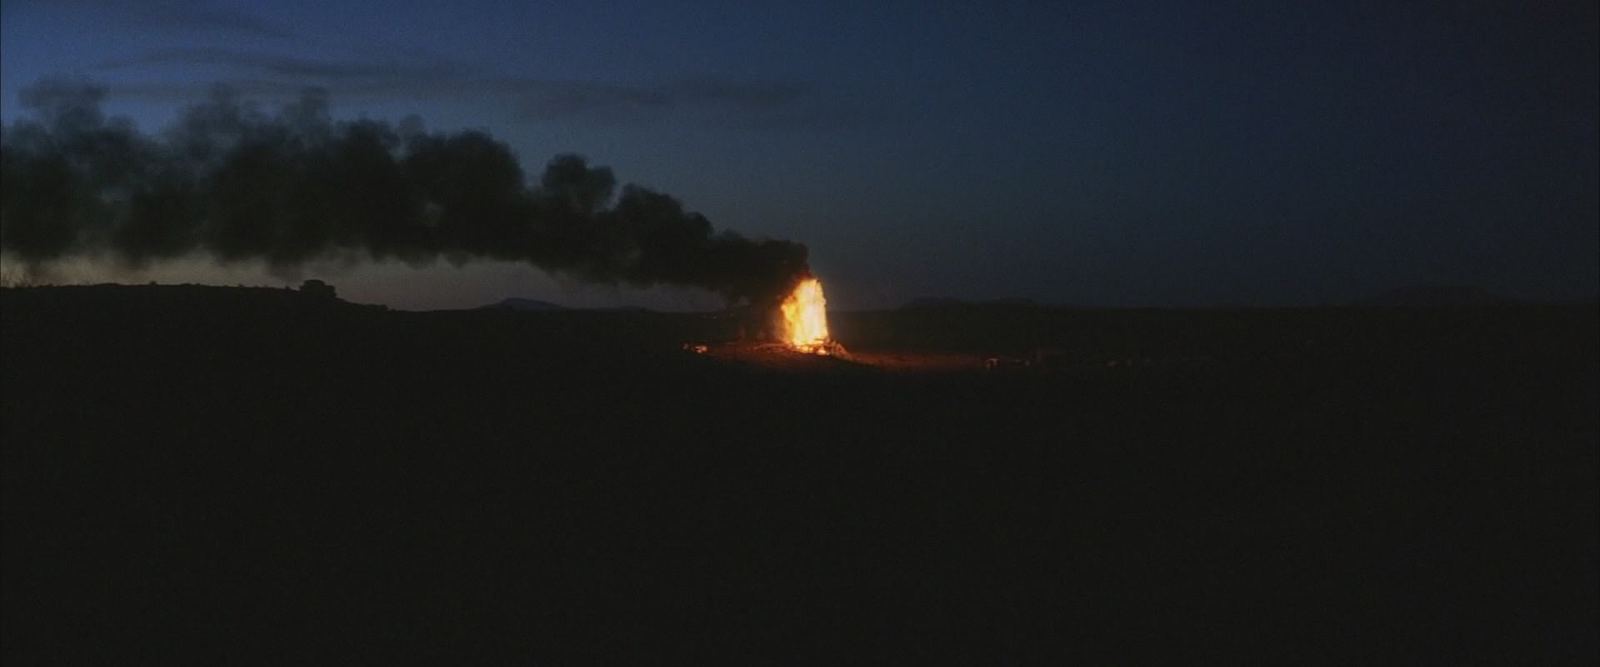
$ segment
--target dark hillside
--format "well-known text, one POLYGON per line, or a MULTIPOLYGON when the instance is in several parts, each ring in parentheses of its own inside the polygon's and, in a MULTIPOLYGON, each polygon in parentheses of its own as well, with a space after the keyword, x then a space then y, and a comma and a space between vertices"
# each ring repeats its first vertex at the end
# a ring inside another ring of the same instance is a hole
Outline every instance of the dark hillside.
POLYGON ((1595 307, 1239 311, 1070 311, 1016 305, 838 315, 834 329, 847 348, 1025 354, 1042 346, 1064 350, 1071 363, 1010 373, 894 374, 838 362, 839 372, 789 373, 686 353, 680 343, 731 337, 728 319, 638 312, 393 312, 279 290, 105 286, 2 290, 3 650, 8 663, 303 662, 765 663, 1212 663, 1500 662, 1589 664, 1597 653, 1600 356, 1595 307))

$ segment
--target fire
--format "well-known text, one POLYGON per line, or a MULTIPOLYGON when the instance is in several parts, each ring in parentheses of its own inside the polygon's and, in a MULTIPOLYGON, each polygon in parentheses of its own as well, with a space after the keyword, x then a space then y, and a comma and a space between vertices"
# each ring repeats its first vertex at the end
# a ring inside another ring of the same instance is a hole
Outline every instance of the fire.
POLYGON ((819 354, 829 354, 829 335, 826 311, 826 302, 820 281, 815 278, 807 278, 800 281, 789 295, 785 298, 780 307, 783 328, 782 335, 783 342, 792 348, 800 351, 819 354))

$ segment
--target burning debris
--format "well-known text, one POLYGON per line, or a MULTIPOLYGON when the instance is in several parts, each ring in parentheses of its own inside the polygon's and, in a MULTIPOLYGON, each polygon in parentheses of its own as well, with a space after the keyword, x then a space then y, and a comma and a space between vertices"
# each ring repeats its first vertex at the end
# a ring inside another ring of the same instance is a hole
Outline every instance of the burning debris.
POLYGON ((803 367, 814 367, 818 360, 808 358, 823 357, 839 360, 852 360, 847 350, 831 337, 827 321, 826 300, 820 280, 806 272, 793 282, 788 292, 761 303, 730 309, 729 313, 718 317, 730 317, 739 322, 737 339, 709 345, 694 341, 683 342, 681 346, 684 351, 695 354, 706 354, 718 358, 765 365, 799 364, 803 367))
POLYGON ((780 324, 780 341, 794 351, 829 356, 844 353, 843 347, 831 339, 827 322, 826 301, 820 279, 809 276, 800 280, 779 306, 780 324))
POLYGON ((828 330, 826 316, 826 302, 820 281, 815 278, 803 278, 778 307, 783 321, 782 340, 791 347, 804 351, 813 351, 828 340, 828 330))

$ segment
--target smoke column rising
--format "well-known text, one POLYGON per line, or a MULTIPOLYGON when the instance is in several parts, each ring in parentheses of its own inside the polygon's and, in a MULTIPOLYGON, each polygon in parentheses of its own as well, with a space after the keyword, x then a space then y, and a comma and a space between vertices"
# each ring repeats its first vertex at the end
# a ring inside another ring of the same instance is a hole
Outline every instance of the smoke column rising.
POLYGON ((549 162, 537 184, 529 184, 517 159, 505 144, 482 132, 429 133, 415 116, 394 125, 379 121, 333 122, 325 93, 311 89, 270 116, 221 86, 206 101, 185 109, 176 125, 157 137, 139 133, 125 118, 106 119, 100 108, 105 89, 83 82, 46 79, 24 90, 21 101, 32 117, 4 129, 0 141, 0 251, 34 266, 73 256, 108 253, 129 267, 204 252, 222 261, 259 260, 281 269, 319 258, 352 256, 425 265, 441 257, 458 264, 477 259, 520 261, 587 281, 643 287, 659 284, 707 289, 733 301, 769 301, 807 272, 807 247, 796 242, 752 239, 713 226, 671 196, 628 184, 619 189, 610 168, 589 166, 581 156, 560 154, 549 162))

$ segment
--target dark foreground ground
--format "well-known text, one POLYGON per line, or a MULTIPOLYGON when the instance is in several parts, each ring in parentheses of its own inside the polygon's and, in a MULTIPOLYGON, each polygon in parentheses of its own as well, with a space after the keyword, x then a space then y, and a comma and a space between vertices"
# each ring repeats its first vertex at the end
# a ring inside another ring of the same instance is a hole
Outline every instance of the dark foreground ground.
POLYGON ((535 664, 1140 663, 1157 662, 1594 664, 1597 650, 1599 311, 1593 307, 1219 312, 1102 312, 967 308, 838 316, 834 330, 864 358, 1050 354, 1051 365, 997 372, 929 372, 818 360, 760 365, 683 352, 679 343, 725 335, 726 321, 642 313, 384 312, 273 290, 105 287, 3 290, 3 301, 3 655, 7 664, 503 662, 535 664))

